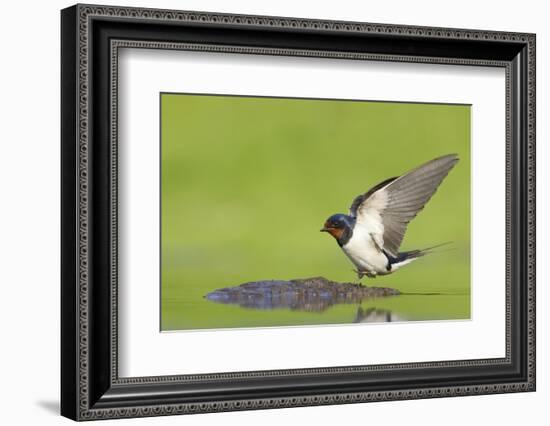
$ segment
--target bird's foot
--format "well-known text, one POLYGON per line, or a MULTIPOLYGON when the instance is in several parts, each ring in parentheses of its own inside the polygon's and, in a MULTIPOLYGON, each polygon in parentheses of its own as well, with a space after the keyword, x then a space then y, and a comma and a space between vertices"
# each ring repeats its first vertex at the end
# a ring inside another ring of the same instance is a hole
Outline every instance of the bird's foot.
POLYGON ((372 272, 366 271, 354 270, 355 273, 356 271, 358 278, 358 279, 362 279, 365 275, 366 276, 369 278, 376 278, 376 274, 370 273, 372 272))

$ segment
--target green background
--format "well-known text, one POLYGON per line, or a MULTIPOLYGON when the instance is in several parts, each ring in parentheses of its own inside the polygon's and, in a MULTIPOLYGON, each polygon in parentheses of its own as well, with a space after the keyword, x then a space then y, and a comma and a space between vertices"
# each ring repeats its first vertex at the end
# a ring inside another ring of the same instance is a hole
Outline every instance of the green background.
POLYGON ((359 307, 355 304, 334 306, 323 312, 304 312, 285 309, 257 310, 215 303, 203 298, 211 290, 257 280, 288 279, 321 276, 337 281, 356 281, 353 266, 330 235, 318 232, 327 217, 334 213, 346 213, 354 197, 384 179, 401 174, 435 157, 456 152, 461 159, 423 211, 410 224, 400 250, 422 248, 452 240, 453 245, 404 267, 394 274, 370 280, 363 277, 363 284, 397 288, 405 295, 364 301, 361 308, 384 309, 405 320, 464 319, 470 317, 470 106, 464 105, 428 104, 161 94, 161 235, 161 330, 343 323, 351 323, 359 307))

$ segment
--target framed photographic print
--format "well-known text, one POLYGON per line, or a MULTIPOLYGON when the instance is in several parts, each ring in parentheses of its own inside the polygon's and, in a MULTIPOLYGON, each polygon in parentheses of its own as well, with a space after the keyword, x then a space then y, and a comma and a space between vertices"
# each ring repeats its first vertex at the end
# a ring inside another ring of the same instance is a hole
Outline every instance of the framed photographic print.
POLYGON ((533 34, 84 5, 77 5, 61 11, 62 42, 62 414, 75 420, 148 416, 527 391, 535 391, 535 39, 533 34))

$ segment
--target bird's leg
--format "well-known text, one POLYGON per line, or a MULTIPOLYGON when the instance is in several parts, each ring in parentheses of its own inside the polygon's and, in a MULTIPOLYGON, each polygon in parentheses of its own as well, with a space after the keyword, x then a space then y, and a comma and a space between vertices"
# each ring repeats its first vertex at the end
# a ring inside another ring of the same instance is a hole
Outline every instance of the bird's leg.
POLYGON ((376 278, 376 274, 370 273, 372 272, 366 271, 354 270, 355 273, 356 271, 358 278, 358 279, 362 279, 365 275, 366 276, 369 278, 376 278))

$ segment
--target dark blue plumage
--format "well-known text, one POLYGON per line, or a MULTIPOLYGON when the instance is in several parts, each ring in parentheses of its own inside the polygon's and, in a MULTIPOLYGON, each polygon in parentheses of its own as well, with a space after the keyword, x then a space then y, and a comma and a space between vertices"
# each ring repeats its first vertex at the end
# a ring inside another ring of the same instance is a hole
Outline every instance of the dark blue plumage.
POLYGON ((353 235, 353 231, 356 221, 354 217, 344 214, 334 214, 326 220, 324 228, 321 229, 321 231, 332 232, 329 230, 336 230, 332 234, 335 238, 340 246, 345 245, 353 235))

